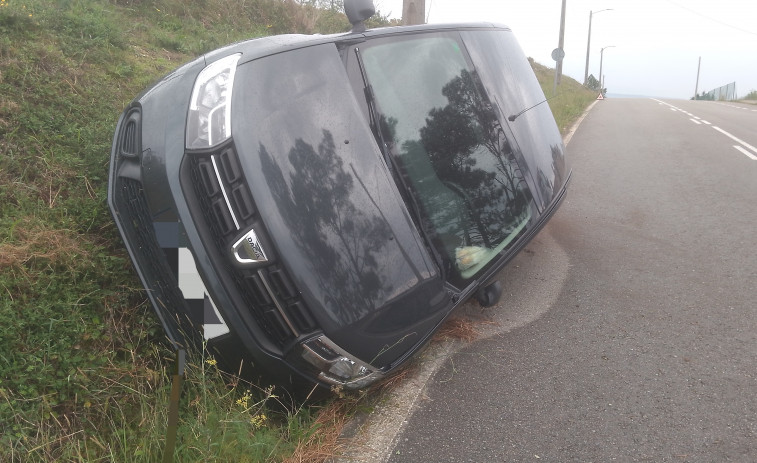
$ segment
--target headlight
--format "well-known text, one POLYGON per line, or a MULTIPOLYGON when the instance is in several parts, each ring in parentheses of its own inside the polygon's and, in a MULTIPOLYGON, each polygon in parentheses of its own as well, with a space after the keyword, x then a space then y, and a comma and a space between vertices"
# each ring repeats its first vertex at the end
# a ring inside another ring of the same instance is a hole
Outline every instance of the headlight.
POLYGON ((226 140, 231 137, 231 103, 233 84, 237 64, 242 54, 236 54, 221 59, 211 64, 202 70, 196 79, 192 93, 187 120, 186 143, 186 149, 200 149, 212 147, 226 140))
POLYGON ((339 386, 349 389, 358 389, 366 386, 381 378, 383 374, 370 365, 364 363, 345 352, 323 335, 302 344, 302 358, 319 370, 319 379, 335 386, 339 386))

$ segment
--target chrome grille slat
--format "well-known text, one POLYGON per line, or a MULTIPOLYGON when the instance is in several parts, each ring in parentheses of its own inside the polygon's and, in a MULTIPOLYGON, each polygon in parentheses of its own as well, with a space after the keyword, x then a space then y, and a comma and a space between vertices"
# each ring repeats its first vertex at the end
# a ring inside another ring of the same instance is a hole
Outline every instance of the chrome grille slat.
POLYGON ((228 195, 220 174, 216 160, 216 156, 211 156, 211 161, 217 178, 219 183, 220 190, 228 208, 228 211, 234 223, 236 230, 240 230, 240 226, 230 202, 228 195))
POLYGON ((267 278, 262 270, 257 273, 260 277, 262 282, 272 299, 275 306, 278 310, 281 316, 287 325, 293 333, 295 337, 299 336, 297 329, 293 326, 291 322, 287 316, 285 311, 276 295, 271 288, 267 278))
MULTIPOLYGON (((229 252, 242 234, 254 228, 256 234, 265 236, 268 243, 267 232, 260 225, 260 218, 245 179, 234 146, 230 145, 211 153, 203 154, 188 153, 188 166, 194 187, 187 194, 193 194, 202 211, 202 223, 197 223, 200 217, 194 218, 199 230, 210 231, 202 236, 214 243, 221 263, 232 278, 233 285, 245 306, 273 342, 282 347, 299 336, 315 331, 315 323, 297 289, 282 266, 273 259, 265 266, 244 268, 233 264, 229 252)), ((275 249, 266 248, 266 253, 275 254, 275 249)))

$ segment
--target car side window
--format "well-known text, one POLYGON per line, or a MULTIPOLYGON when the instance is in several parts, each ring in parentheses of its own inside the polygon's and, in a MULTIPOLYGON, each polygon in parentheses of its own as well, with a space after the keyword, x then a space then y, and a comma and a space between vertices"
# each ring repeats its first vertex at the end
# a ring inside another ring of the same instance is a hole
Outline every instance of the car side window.
POLYGON ((366 74, 375 99, 384 138, 396 159, 421 211, 423 226, 450 265, 452 281, 461 286, 480 271, 525 228, 531 217, 529 206, 530 198, 526 185, 496 112, 488 98, 475 70, 469 63, 455 34, 421 34, 392 40, 378 41, 362 47, 361 53, 366 74))

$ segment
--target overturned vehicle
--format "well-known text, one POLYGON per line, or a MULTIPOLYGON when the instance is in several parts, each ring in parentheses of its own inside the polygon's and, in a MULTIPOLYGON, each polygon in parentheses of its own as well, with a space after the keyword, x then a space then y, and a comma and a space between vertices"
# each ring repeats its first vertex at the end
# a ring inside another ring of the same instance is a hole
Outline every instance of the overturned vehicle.
POLYGON ((362 388, 395 369, 423 346, 454 308, 473 297, 490 306, 500 297, 496 275, 536 234, 562 202, 569 178, 560 134, 526 57, 508 28, 493 24, 431 25, 365 30, 361 22, 373 13, 361 0, 344 5, 354 27, 352 33, 329 36, 286 35, 249 40, 216 50, 177 69, 137 97, 124 111, 118 123, 112 147, 108 203, 146 292, 171 341, 182 347, 195 335, 226 365, 242 363, 278 382, 308 382, 346 388, 362 388))

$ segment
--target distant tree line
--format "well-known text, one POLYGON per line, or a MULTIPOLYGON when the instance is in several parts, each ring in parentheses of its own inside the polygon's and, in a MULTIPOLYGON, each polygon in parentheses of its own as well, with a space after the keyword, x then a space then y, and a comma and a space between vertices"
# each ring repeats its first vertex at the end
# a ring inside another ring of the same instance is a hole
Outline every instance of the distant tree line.
POLYGON ((714 101, 715 99, 714 94, 711 92, 703 92, 700 94, 696 94, 693 98, 692 96, 691 100, 697 100, 714 101))

